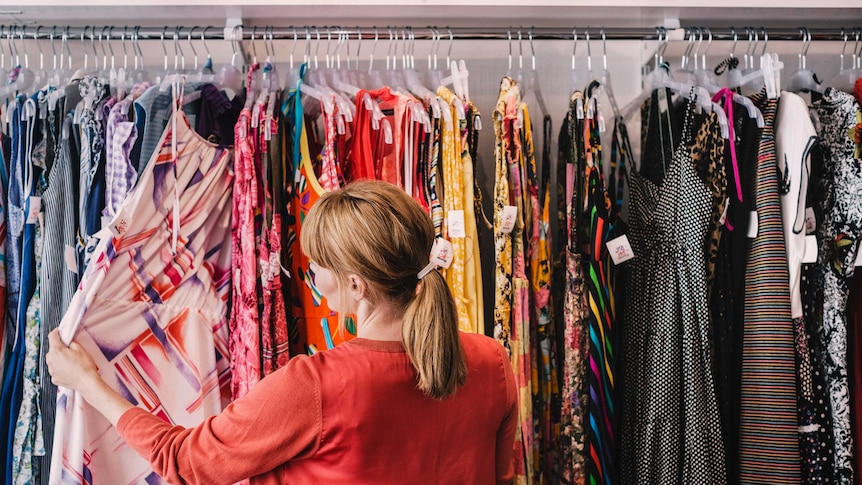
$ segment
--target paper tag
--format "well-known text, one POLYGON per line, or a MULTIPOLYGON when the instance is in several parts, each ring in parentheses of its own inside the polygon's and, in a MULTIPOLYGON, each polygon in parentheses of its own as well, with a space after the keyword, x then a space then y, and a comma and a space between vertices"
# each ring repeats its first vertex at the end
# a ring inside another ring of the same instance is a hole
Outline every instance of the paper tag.
POLYGON ((123 235, 128 229, 130 223, 130 219, 128 215, 122 210, 120 213, 116 215, 114 221, 108 225, 109 228, 114 237, 119 237, 123 235))
POLYGON ((452 245, 448 240, 440 238, 436 238, 433 246, 432 246, 430 262, 438 266, 445 268, 449 268, 452 262, 454 254, 452 245))
POLYGON ((747 237, 752 238, 756 238, 758 234, 758 215, 757 211, 751 211, 749 219, 750 220, 749 224, 747 237))
POLYGON ((449 237, 467 237, 467 233, 464 229, 464 211, 460 210, 450 211, 446 212, 446 222, 449 228, 449 237))
POLYGON ((635 255, 626 235, 623 235, 605 243, 609 251, 614 264, 620 264, 634 258, 635 255))
POLYGON ((718 222, 719 226, 724 225, 726 220, 729 207, 729 200, 725 199, 723 212, 722 213, 718 222))
POLYGON ((812 207, 807 207, 805 213, 805 224, 806 234, 811 234, 815 232, 816 228, 816 216, 812 207))
POLYGON ((807 235, 805 238, 805 249, 802 260, 802 263, 808 264, 817 262, 818 250, 818 243, 817 239, 815 235, 807 235))
POLYGON ((64 258, 67 269, 73 273, 78 274, 77 259, 77 252, 75 248, 69 245, 65 245, 64 258))
POLYGON ((857 257, 855 262, 855 266, 858 267, 862 266, 862 250, 857 250, 857 257))
POLYGON ((26 223, 29 224, 34 224, 38 222, 38 217, 41 211, 41 198, 37 196, 30 196, 29 201, 28 213, 26 223))
POLYGON ((502 213, 502 222, 500 230, 504 233, 511 233, 515 225, 517 218, 517 206, 504 206, 502 213))

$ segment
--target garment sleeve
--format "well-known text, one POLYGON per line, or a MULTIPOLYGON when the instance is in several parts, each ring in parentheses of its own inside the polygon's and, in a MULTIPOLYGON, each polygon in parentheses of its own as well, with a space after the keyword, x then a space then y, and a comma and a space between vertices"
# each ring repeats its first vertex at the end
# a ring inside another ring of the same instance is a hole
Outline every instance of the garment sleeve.
POLYGON ((180 426, 173 426, 140 408, 135 408, 122 415, 117 425, 120 436, 144 458, 150 462, 155 472, 170 483, 215 485, 232 483, 267 472, 292 459, 308 457, 315 453, 319 447, 322 428, 321 403, 319 378, 305 356, 293 358, 286 366, 263 379, 246 395, 230 404, 221 414, 209 418, 197 427, 187 429, 180 426))
POLYGON ((498 484, 511 484, 514 479, 514 466, 513 457, 515 442, 515 435, 518 419, 518 397, 513 370, 505 350, 501 345, 497 345, 506 382, 506 411, 497 434, 496 453, 496 472, 498 484))

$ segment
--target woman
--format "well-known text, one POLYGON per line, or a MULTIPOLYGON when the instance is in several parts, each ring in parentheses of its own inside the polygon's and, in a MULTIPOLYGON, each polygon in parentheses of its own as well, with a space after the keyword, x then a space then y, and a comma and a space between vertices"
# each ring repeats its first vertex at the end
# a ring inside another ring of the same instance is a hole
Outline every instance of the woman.
POLYGON ((444 279, 437 271, 425 272, 434 238, 433 224, 418 204, 396 186, 367 180, 323 195, 304 220, 300 244, 313 263, 314 283, 339 315, 355 315, 358 337, 326 352, 292 358, 289 364, 259 382, 247 395, 233 402, 223 412, 190 429, 174 426, 126 401, 103 381, 92 359, 75 341, 67 348, 53 331, 47 361, 54 384, 75 390, 117 428, 121 436, 169 483, 228 484, 251 477, 251 484, 310 483, 506 483, 513 478, 512 454, 517 417, 517 396, 511 367, 503 347, 485 336, 458 333, 455 303, 444 279))

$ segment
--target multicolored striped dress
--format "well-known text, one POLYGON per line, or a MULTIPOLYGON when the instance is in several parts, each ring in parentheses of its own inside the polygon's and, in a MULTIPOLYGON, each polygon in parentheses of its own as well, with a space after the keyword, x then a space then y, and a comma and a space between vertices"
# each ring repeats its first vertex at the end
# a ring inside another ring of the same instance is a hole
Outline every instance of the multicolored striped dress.
POLYGON ((751 242, 746 273, 740 416, 740 479, 742 483, 799 483, 801 479, 798 431, 794 329, 791 314, 789 279, 781 213, 774 126, 778 100, 769 98, 762 92, 752 98, 763 114, 765 124, 762 131, 757 161, 751 183, 754 188, 754 202, 757 220, 757 233, 751 242))

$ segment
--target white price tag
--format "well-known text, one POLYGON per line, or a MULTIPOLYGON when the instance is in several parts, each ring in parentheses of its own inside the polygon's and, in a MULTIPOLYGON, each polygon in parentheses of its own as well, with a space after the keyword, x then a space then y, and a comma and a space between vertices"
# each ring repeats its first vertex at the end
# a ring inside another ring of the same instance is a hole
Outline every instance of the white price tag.
POLYGON ((625 234, 605 243, 609 251, 614 264, 620 264, 634 258, 635 254, 625 234))
POLYGON ((126 211, 122 211, 116 215, 112 222, 108 226, 112 234, 116 237, 120 237, 128 230, 130 222, 130 217, 124 212, 126 211))
POLYGON ((805 250, 803 256, 802 263, 807 264, 816 263, 818 254, 818 244, 817 239, 815 235, 807 235, 805 238, 805 250))
POLYGON ((807 207, 805 213, 805 224, 806 234, 811 234, 815 232, 817 226, 816 223, 816 216, 812 207, 807 207))
POLYGON ((517 206, 504 206, 502 213, 502 223, 500 228, 501 232, 506 233, 510 233, 513 231, 517 218, 517 206))
POLYGON ((725 199, 723 212, 722 213, 718 222, 720 226, 725 224, 729 207, 729 200, 725 199))
POLYGON ((73 273, 78 274, 77 259, 77 252, 75 248, 69 245, 65 245, 64 258, 67 269, 73 273))
POLYGON ((862 266, 862 250, 858 250, 857 252, 857 256, 855 262, 855 266, 858 267, 862 266))
POLYGON ((430 262, 436 265, 445 268, 450 268, 454 256, 452 244, 447 239, 437 238, 432 246, 430 262))
POLYGON ((38 222, 38 217, 41 211, 41 197, 36 196, 29 197, 29 202, 28 213, 26 223, 29 224, 34 224, 38 222))
POLYGON ((757 211, 751 211, 749 218, 749 224, 747 237, 752 238, 756 238, 758 234, 758 215, 757 211))
POLYGON ((448 237, 453 238, 455 237, 462 238, 466 237, 464 215, 464 210, 451 210, 447 212, 448 237))

